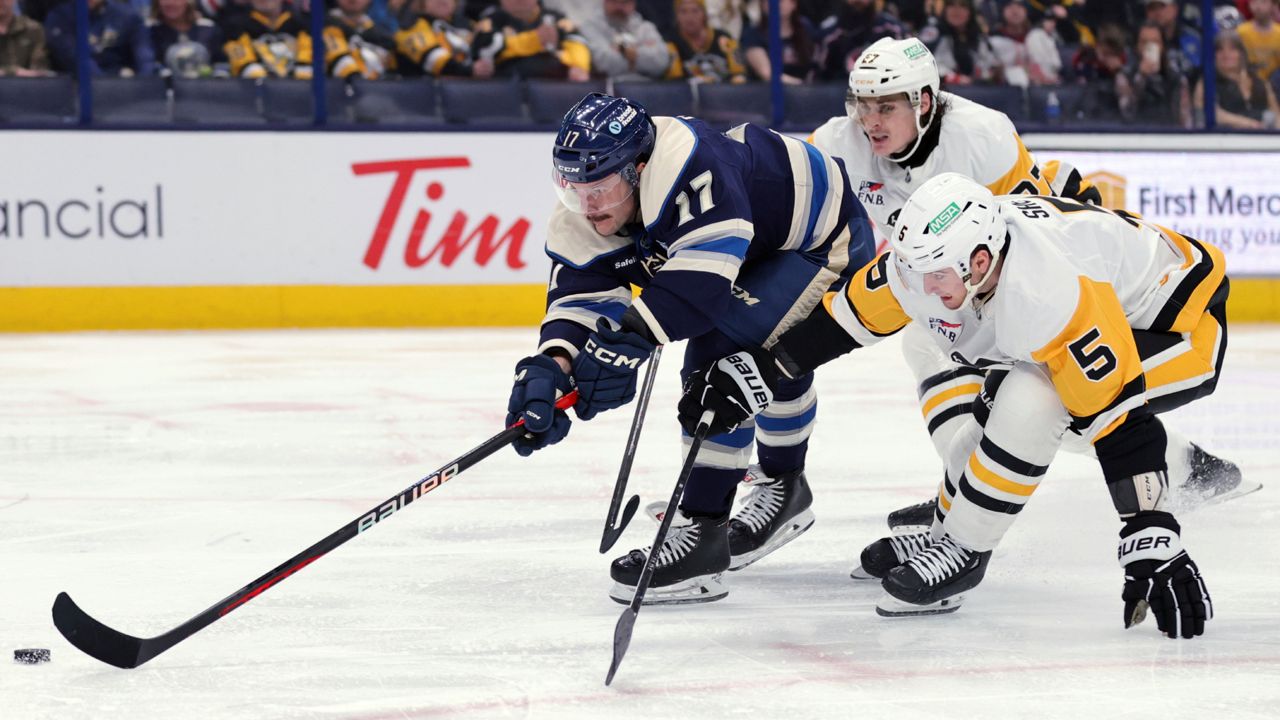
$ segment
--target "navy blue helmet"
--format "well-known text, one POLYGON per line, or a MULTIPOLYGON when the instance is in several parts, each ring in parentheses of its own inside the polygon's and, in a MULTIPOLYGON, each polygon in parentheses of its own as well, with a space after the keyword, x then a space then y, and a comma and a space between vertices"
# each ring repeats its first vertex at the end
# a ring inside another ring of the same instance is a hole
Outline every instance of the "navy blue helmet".
POLYGON ((565 114, 556 138, 553 153, 554 170, 566 181, 574 183, 591 183, 606 177, 613 173, 619 173, 631 184, 638 182, 635 165, 646 160, 652 152, 655 140, 655 128, 644 108, 633 101, 600 93, 590 93, 565 114))

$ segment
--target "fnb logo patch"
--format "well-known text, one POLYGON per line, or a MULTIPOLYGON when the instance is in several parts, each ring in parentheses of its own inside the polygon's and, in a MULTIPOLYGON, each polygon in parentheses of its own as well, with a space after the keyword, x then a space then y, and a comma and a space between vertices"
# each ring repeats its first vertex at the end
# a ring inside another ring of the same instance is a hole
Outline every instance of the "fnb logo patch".
POLYGON ((929 317, 929 324, 930 330, 939 334, 953 342, 957 339, 963 328, 963 323, 954 323, 948 322, 939 318, 929 317))
POLYGON ((863 180, 860 185, 858 193, 872 193, 880 191, 883 187, 885 183, 863 180))
POLYGON ((929 231, 935 234, 941 233, 955 221, 959 216, 961 212, 960 207, 954 202, 952 202, 937 215, 928 223, 928 227, 929 231))

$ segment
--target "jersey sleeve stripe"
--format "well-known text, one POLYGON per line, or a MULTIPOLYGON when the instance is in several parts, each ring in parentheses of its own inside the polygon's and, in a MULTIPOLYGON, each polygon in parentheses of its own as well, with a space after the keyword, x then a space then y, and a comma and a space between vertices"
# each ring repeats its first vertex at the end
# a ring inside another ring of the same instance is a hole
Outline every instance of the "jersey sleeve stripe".
POLYGON ((788 156, 794 186, 791 221, 787 238, 780 250, 787 251, 798 250, 805 240, 803 229, 808 226, 808 216, 812 202, 813 189, 810 181, 809 156, 806 149, 797 142, 790 138, 783 137, 782 140, 788 156))
POLYGON ((665 330, 658 321, 651 310, 647 306, 642 295, 635 298, 632 304, 660 344, 666 344, 671 341, 665 330))
POLYGON ((710 244, 723 239, 733 239, 742 242, 742 248, 734 253, 740 257, 745 257, 746 244, 754 237, 754 224, 742 218, 735 218, 705 225, 692 230, 670 243, 668 247, 668 255, 673 255, 694 246, 701 250, 707 249, 710 244))
POLYGON ((671 258, 666 262, 660 272, 669 273, 681 271, 705 273, 724 278, 731 282, 736 279, 742 262, 740 258, 722 253, 710 252, 705 253, 694 250, 687 250, 671 258))
POLYGON ((806 246, 811 243, 814 236, 814 231, 825 204, 829 204, 830 200, 827 196, 830 185, 828 163, 819 149, 812 145, 801 144, 809 158, 809 167, 812 184, 808 216, 802 245, 806 246))
POLYGON ((657 117, 653 119, 658 128, 659 145, 654 149, 650 161, 641 176, 641 204, 646 230, 650 230, 663 217, 668 205, 679 190, 678 181, 683 175, 687 166, 697 151, 698 139, 692 128, 677 118, 657 117))

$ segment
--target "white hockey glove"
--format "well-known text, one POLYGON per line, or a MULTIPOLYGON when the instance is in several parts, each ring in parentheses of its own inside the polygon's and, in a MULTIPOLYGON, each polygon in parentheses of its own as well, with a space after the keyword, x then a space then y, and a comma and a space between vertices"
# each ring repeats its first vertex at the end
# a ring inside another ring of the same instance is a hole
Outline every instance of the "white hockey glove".
MULTIPOLYGON (((693 436, 704 410, 713 410, 714 417, 708 433, 709 437, 736 430, 739 425, 765 409, 773 399, 770 384, 775 380, 763 374, 755 359, 748 352, 739 352, 721 359, 706 368, 695 371, 686 381, 683 395, 678 405, 679 421, 686 432, 693 436)), ((772 368, 764 368, 767 373, 772 368)))
POLYGON ((1126 520, 1120 535, 1118 558, 1125 571, 1125 582, 1123 592, 1125 628, 1142 623, 1149 609, 1155 617, 1158 629, 1170 638, 1191 638, 1203 634, 1205 622, 1213 617, 1212 601, 1197 566, 1182 548, 1180 540, 1180 526, 1171 514, 1159 511, 1143 511, 1126 520))

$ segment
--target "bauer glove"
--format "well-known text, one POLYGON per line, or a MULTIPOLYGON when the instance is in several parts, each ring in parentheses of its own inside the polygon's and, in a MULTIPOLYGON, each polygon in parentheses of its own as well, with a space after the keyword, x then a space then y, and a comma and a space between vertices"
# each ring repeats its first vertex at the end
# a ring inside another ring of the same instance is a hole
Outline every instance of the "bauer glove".
POLYGON ((588 339, 585 345, 574 360, 572 367, 580 398, 573 407, 580 420, 590 420, 599 412, 618 408, 628 403, 635 397, 639 367, 648 360, 655 348, 655 343, 640 333, 623 328, 614 329, 610 320, 601 316, 597 323, 597 329, 588 339))
POLYGON ((707 437, 734 431, 741 424, 765 409, 774 398, 770 387, 774 377, 766 378, 756 360, 748 352, 740 352, 721 359, 704 369, 696 371, 686 379, 683 395, 678 405, 679 424, 692 436, 705 410, 713 411, 714 415, 707 437))
POLYGON ((555 408, 555 402, 561 396, 574 390, 572 378, 562 370, 556 360, 549 356, 540 354, 524 358, 516 364, 514 383, 509 400, 506 427, 510 426, 523 419, 527 432, 512 443, 519 455, 528 456, 534 451, 558 442, 568 434, 571 422, 565 411, 555 408))
POLYGON ((1143 511, 1126 520, 1120 535, 1118 558, 1125 571, 1125 582, 1123 592, 1125 628, 1129 628, 1143 621, 1149 609, 1155 618, 1159 631, 1171 638, 1191 638, 1203 634, 1205 622, 1213 617, 1212 601, 1197 566, 1181 546, 1179 525, 1171 514, 1159 511, 1143 511))

